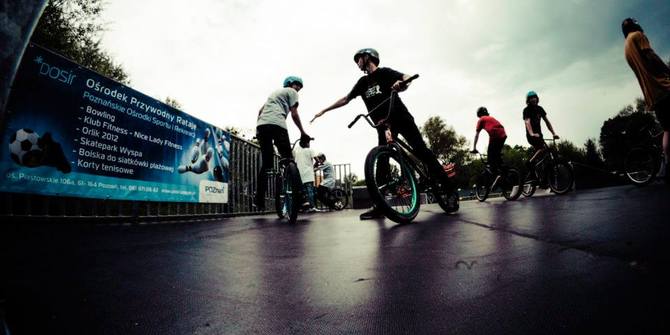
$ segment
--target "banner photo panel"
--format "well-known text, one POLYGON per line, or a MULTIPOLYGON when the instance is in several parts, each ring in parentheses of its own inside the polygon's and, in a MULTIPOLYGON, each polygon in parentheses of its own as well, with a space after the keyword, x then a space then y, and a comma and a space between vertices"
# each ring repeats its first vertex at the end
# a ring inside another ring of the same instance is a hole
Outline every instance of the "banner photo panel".
POLYGON ((50 195, 127 200, 227 203, 230 178, 230 134, 168 105, 78 65, 54 53, 35 45, 30 45, 26 51, 14 82, 8 103, 0 151, 1 191, 50 195))

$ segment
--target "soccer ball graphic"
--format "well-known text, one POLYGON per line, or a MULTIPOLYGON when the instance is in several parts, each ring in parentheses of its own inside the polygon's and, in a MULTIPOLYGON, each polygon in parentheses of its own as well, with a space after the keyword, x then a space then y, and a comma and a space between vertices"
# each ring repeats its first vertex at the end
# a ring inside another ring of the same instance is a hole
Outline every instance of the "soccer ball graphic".
POLYGON ((9 147, 11 158, 18 164, 28 167, 35 167, 41 165, 44 153, 41 147, 38 143, 39 135, 31 129, 23 128, 18 130, 10 136, 9 143, 9 147))

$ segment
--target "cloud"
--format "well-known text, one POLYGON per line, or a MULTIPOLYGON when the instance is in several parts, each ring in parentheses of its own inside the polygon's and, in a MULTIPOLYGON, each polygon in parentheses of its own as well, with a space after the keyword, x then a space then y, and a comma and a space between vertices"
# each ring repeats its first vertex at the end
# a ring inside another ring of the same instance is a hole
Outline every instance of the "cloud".
MULTIPOLYGON (((640 94, 635 78, 623 58, 620 22, 626 16, 636 16, 643 25, 655 49, 667 60, 670 47, 670 4, 665 0, 529 1, 448 1, 432 0, 411 2, 381 1, 236 0, 191 2, 147 0, 141 1, 118 0, 110 3, 104 19, 111 25, 103 40, 104 45, 129 72, 134 88, 162 100, 169 95, 182 103, 186 112, 221 127, 255 128, 256 114, 268 95, 279 86, 286 75, 295 74, 304 78, 300 109, 304 124, 313 115, 347 93, 362 74, 353 63, 353 52, 365 46, 380 50, 382 64, 407 73, 418 73, 422 76, 401 96, 420 125, 432 115, 440 115, 461 134, 470 138, 474 135, 475 109, 484 104, 508 128, 509 144, 526 144, 521 114, 526 90, 537 90, 554 126, 561 135, 579 145, 589 137, 598 137, 601 123, 640 94)), ((364 156, 377 140, 374 131, 361 125, 349 130, 345 125, 365 108, 358 98, 341 109, 331 112, 306 129, 317 139, 313 147, 328 153, 333 162, 350 162, 356 173, 361 175, 364 156)), ((289 125, 291 137, 298 136, 294 126, 289 125)))

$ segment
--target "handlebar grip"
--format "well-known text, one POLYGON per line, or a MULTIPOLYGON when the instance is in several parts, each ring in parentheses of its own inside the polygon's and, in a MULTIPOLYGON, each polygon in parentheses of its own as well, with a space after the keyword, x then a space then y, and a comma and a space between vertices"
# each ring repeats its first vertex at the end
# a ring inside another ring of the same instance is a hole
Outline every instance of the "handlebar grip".
POLYGON ((416 74, 412 76, 406 80, 402 81, 402 83, 403 85, 408 83, 418 78, 419 78, 419 74, 416 74))
POLYGON ((348 125, 348 128, 350 128, 359 120, 361 116, 362 116, 364 115, 361 114, 357 115, 353 121, 348 125))

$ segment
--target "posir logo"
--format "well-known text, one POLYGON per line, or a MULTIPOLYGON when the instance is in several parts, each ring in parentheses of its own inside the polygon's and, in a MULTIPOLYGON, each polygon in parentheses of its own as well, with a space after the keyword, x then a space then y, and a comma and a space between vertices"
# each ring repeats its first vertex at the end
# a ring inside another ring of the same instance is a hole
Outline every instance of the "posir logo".
POLYGON ((199 202, 212 203, 228 203, 228 183, 224 183, 213 181, 205 180, 201 180, 199 186, 199 202))
POLYGON ((57 80, 66 84, 71 85, 76 75, 70 71, 64 70, 59 68, 55 66, 52 66, 44 61, 40 55, 35 60, 36 63, 39 64, 39 75, 46 76, 52 79, 57 80))

